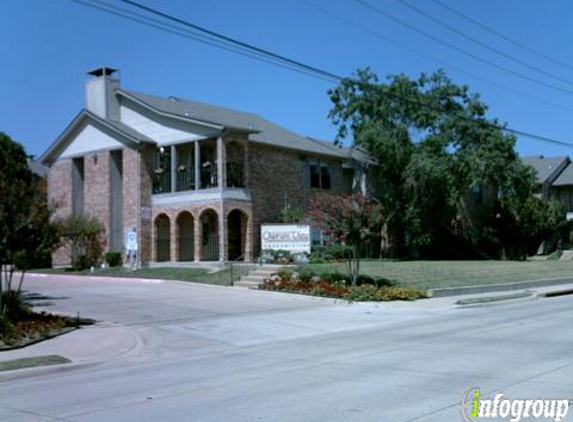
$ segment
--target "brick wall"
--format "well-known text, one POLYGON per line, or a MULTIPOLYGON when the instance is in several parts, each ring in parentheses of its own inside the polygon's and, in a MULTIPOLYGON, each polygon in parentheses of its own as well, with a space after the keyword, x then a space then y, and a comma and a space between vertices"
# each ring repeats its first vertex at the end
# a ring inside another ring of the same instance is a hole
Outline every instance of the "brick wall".
POLYGON ((284 150, 250 143, 248 148, 249 172, 248 186, 251 190, 253 202, 253 234, 255 232, 253 249, 254 253, 258 253, 260 246, 260 224, 277 222, 279 215, 285 204, 285 196, 290 206, 297 206, 306 210, 310 198, 324 190, 307 187, 305 177, 307 159, 319 159, 330 164, 332 170, 331 179, 332 188, 326 191, 339 194, 343 194, 341 161, 336 158, 318 157, 300 152, 284 150))
MULTIPOLYGON (((72 214, 72 159, 67 159, 53 163, 48 172, 48 199, 50 206, 55 209, 53 217, 55 219, 63 218, 72 214)), ((57 248, 52 255, 52 262, 54 266, 69 266, 71 263, 70 251, 65 248, 57 248)))
POLYGON ((110 155, 109 151, 98 152, 86 156, 84 160, 84 214, 90 216, 97 218, 105 227, 106 239, 106 250, 110 226, 110 186, 109 175, 110 155))

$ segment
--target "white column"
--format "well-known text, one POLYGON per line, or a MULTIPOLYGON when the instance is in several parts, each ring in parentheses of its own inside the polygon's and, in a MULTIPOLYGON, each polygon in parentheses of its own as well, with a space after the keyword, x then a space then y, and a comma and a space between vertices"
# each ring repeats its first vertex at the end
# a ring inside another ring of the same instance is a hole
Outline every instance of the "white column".
POLYGON ((226 180, 225 174, 226 172, 226 167, 225 146, 222 137, 218 137, 217 140, 217 186, 221 189, 225 188, 226 180))
POLYGON ((201 173, 200 162, 201 164, 200 146, 199 141, 195 141, 194 148, 194 154, 195 158, 194 162, 195 180, 195 190, 199 190, 201 183, 201 173))

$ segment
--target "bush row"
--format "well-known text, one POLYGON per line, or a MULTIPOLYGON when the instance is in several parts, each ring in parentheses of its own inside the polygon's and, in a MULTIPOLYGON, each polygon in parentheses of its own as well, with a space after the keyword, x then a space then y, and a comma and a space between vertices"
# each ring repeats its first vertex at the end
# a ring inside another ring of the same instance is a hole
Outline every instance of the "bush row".
POLYGON ((394 283, 382 278, 376 279, 363 275, 358 279, 362 281, 354 286, 350 284, 349 277, 339 273, 328 273, 312 276, 308 273, 298 273, 286 271, 282 271, 259 285, 259 289, 268 290, 301 293, 319 296, 345 299, 351 301, 381 301, 404 300, 415 300, 428 297, 426 291, 410 286, 398 286, 394 283))

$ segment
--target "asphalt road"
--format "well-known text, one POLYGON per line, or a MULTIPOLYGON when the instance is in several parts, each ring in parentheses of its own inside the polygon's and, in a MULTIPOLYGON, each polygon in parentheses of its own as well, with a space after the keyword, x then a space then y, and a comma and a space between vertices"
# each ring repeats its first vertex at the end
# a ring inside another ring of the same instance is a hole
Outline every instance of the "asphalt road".
MULTIPOLYGON (((63 280, 31 279, 27 288, 46 295, 43 305, 73 314, 81 309, 82 315, 102 321, 94 328, 99 336, 106 333, 110 343, 128 335, 136 339, 135 346, 114 356, 107 355, 67 366, 0 373, 0 422, 60 421, 74 422, 305 421, 434 421, 439 422, 460 421, 460 401, 467 388, 480 387, 484 396, 496 390, 511 398, 573 398, 573 298, 568 296, 503 303, 481 307, 458 309, 441 299, 409 303, 347 305, 274 293, 174 283, 113 282, 70 278, 63 280)), ((74 350, 83 346, 70 337, 61 341, 62 354, 74 356, 74 350)), ((89 342, 90 331, 86 330, 82 341, 89 342)))

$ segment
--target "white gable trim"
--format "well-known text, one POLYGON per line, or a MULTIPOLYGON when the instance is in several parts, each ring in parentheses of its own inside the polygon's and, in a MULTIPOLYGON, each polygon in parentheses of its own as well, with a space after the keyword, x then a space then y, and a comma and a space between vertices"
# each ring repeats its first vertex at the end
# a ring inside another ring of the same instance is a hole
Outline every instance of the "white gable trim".
POLYGON ((58 159, 63 159, 77 156, 81 156, 98 151, 124 148, 125 145, 109 134, 97 128, 92 124, 89 121, 84 127, 78 130, 71 141, 59 155, 58 159))
MULTIPOLYGON (((78 133, 80 132, 89 124, 101 132, 107 137, 110 137, 117 141, 120 147, 137 148, 140 141, 110 125, 104 120, 86 110, 82 110, 74 119, 62 133, 50 146, 39 159, 40 162, 47 165, 58 160, 62 154, 74 140, 78 133)), ((90 152, 95 152, 102 149, 95 145, 90 152)), ((106 140, 106 145, 109 145, 109 140, 106 140)), ((67 153, 71 154, 72 150, 67 153)))
POLYGON ((175 121, 170 117, 157 116, 137 105, 131 105, 122 103, 120 106, 120 115, 121 122, 154 141, 159 146, 199 140, 216 136, 220 133, 220 129, 207 128, 188 122, 175 121))

